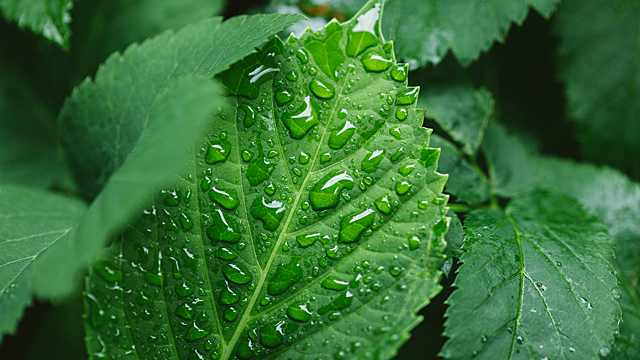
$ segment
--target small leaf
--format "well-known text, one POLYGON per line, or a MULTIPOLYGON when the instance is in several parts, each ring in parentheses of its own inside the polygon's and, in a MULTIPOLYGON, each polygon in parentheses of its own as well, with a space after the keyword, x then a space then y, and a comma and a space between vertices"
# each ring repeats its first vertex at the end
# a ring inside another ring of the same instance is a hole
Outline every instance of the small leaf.
POLYGON ((545 191, 537 191, 532 194, 512 200, 504 212, 495 210, 475 210, 468 214, 465 221, 465 251, 455 284, 458 288, 449 298, 445 333, 449 338, 441 353, 446 358, 463 358, 488 359, 516 357, 529 359, 556 358, 579 359, 595 359, 608 350, 618 326, 620 308, 616 300, 619 291, 613 270, 607 260, 613 253, 604 228, 594 216, 590 215, 574 199, 545 191))
POLYGON ((446 184, 446 191, 455 196, 457 200, 471 205, 480 204, 488 200, 490 195, 489 184, 481 171, 473 166, 466 156, 459 151, 456 146, 436 135, 432 136, 431 146, 441 149, 438 165, 439 170, 443 172, 451 175, 446 184))
POLYGON ((84 214, 86 210, 86 205, 80 201, 42 190, 9 184, 0 186, 0 340, 6 333, 13 333, 22 314, 24 308, 31 304, 31 280, 46 250, 56 246, 62 237, 74 228, 75 224, 84 214))
POLYGON ((70 11, 73 6, 73 0, 4 0, 0 2, 0 11, 5 18, 10 22, 16 22, 20 28, 29 28, 30 30, 43 36, 50 41, 55 43, 64 49, 68 49, 70 33, 69 24, 71 20, 70 11))
POLYGON ((379 31, 382 3, 372 1, 352 20, 343 24, 334 21, 318 32, 308 31, 299 38, 272 38, 259 51, 244 58, 218 77, 231 94, 227 106, 217 113, 209 134, 198 142, 194 158, 172 187, 156 192, 156 203, 126 229, 112 246, 110 256, 93 268, 87 282, 87 344, 90 358, 118 356, 134 349, 131 358, 195 359, 202 358, 235 359, 322 357, 363 357, 370 353, 384 359, 392 357, 418 319, 415 312, 439 292, 445 235, 449 222, 446 213, 447 196, 441 194, 446 177, 436 172, 437 157, 422 160, 422 153, 432 153, 428 145, 430 131, 421 127, 422 115, 414 109, 418 90, 407 86, 406 78, 399 82, 390 75, 396 65, 391 44, 383 41, 379 31), (208 195, 213 187, 238 194, 239 204, 231 210, 208 195), (206 162, 209 144, 229 141, 228 157, 214 163, 206 162), (407 118, 399 119, 395 115, 397 108, 407 109, 407 118), (363 165, 371 156, 381 156, 380 161, 363 165), (116 335, 129 330, 131 337, 116 335), (104 276, 122 272, 122 277, 104 276), (184 225, 186 218, 194 227, 184 225))
POLYGON ((150 111, 164 88, 173 80, 190 74, 215 75, 251 52, 272 34, 302 18, 297 15, 257 15, 248 17, 235 17, 223 22, 219 18, 207 19, 185 27, 176 33, 166 32, 139 45, 132 45, 122 54, 114 54, 99 68, 94 81, 87 79, 78 86, 66 101, 59 116, 60 132, 79 186, 84 198, 93 199, 102 188, 111 175, 121 166, 136 143, 149 118, 150 111))
POLYGON ((421 95, 418 106, 426 110, 426 117, 432 119, 456 141, 460 143, 464 152, 472 157, 476 153, 482 142, 485 129, 494 109, 494 101, 490 93, 484 88, 476 90, 468 84, 463 85, 441 86, 430 88, 421 95))

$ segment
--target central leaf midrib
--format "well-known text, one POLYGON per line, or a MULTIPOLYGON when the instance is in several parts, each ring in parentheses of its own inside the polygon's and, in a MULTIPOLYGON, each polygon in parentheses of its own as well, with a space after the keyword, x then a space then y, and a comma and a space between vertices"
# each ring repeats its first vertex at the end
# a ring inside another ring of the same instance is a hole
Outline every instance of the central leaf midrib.
MULTIPOLYGON (((295 209, 297 208, 307 183, 311 177, 323 145, 326 136, 335 117, 335 112, 343 95, 344 87, 351 74, 348 72, 341 82, 339 91, 321 138, 315 153, 309 165, 309 171, 301 184, 299 192, 293 189, 296 193, 296 197, 290 209, 289 214, 282 228, 279 236, 261 274, 260 278, 247 307, 221 357, 221 360, 225 360, 229 359, 242 331, 244 330, 251 317, 251 313, 268 275, 271 268, 271 265, 277 256, 279 247, 286 236, 288 227, 295 214, 295 209)), ((288 172, 288 167, 285 161, 285 165, 288 172)), ((343 68, 349 65, 345 64, 343 68)), ((353 62, 352 59, 349 64, 353 62)))

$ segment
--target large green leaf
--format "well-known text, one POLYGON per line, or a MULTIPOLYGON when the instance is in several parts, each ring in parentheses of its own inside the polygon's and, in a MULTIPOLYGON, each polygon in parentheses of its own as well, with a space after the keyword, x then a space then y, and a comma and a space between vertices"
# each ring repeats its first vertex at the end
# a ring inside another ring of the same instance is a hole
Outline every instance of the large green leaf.
MULTIPOLYGON (((488 50, 495 41, 503 41, 513 23, 522 24, 532 8, 548 19, 553 12, 560 0, 394 0, 390 0, 386 6, 386 14, 382 26, 384 35, 393 41, 400 59, 409 62, 412 69, 429 64, 438 64, 450 50, 461 64, 467 65, 477 59, 483 51, 488 50)), ((318 10, 322 10, 324 4, 329 4, 335 12, 331 11, 327 14, 344 14, 350 17, 365 0, 327 0, 323 1, 291 0, 275 0, 279 3, 290 4, 298 4, 302 9, 313 12, 313 8, 309 9, 309 3, 318 5, 318 10)))
POLYGON ((613 253, 605 228, 594 216, 587 213, 578 202, 569 197, 546 191, 538 191, 511 201, 505 210, 476 210, 467 214, 463 261, 454 285, 459 288, 449 297, 445 335, 450 337, 441 352, 445 358, 510 359, 596 359, 608 353, 620 318, 620 308, 616 300, 620 293, 612 268, 607 260, 613 253))
POLYGON ((611 261, 614 265, 620 285, 621 295, 619 300, 622 308, 622 321, 620 325, 620 333, 616 335, 616 342, 607 359, 636 359, 640 357, 640 263, 638 259, 640 255, 640 184, 631 181, 625 176, 614 170, 587 165, 582 165, 565 160, 542 158, 537 161, 536 169, 541 183, 574 196, 592 212, 603 219, 612 237, 616 256, 611 261))
POLYGON ((248 17, 235 17, 223 22, 218 18, 204 20, 186 27, 175 33, 167 32, 139 45, 131 45, 122 55, 113 54, 98 71, 94 82, 87 79, 75 89, 60 113, 59 121, 63 142, 66 146, 77 181, 85 197, 92 198, 98 193, 112 173, 120 167, 131 151, 149 118, 150 110, 157 101, 160 93, 174 79, 190 74, 214 75, 224 70, 233 63, 251 53, 255 47, 263 42, 272 34, 302 18, 297 15, 257 15, 248 17))
POLYGON ((395 63, 391 43, 384 43, 378 28, 381 4, 371 1, 350 23, 331 22, 326 28, 284 41, 273 37, 261 50, 237 63, 219 77, 231 94, 230 105, 219 112, 208 136, 199 142, 190 167, 176 181, 175 187, 156 192, 156 203, 113 244, 110 257, 93 268, 87 282, 87 340, 90 357, 120 357, 133 359, 266 358, 354 358, 372 356, 383 359, 391 358, 419 320, 415 313, 438 292, 447 226, 446 197, 441 194, 446 177, 435 172, 438 152, 428 147, 429 131, 421 127, 422 115, 414 109, 418 89, 407 87, 406 66, 395 63))
POLYGON ((34 32, 42 35, 49 40, 59 45, 63 48, 67 48, 69 40, 70 34, 69 24, 71 19, 69 12, 73 6, 73 0, 0 0, 0 11, 5 18, 10 22, 15 22, 21 28, 29 28, 34 32))
POLYGON ((528 150, 524 143, 516 137, 511 135, 497 125, 493 125, 487 135, 494 144, 509 144, 503 147, 491 146, 487 143, 489 160, 496 167, 495 172, 503 175, 501 179, 513 179, 498 183, 503 193, 519 192, 523 191, 522 185, 531 187, 536 186, 563 192, 577 199, 593 214, 602 218, 611 235, 617 257, 609 259, 615 267, 622 295, 619 300, 623 311, 620 332, 616 337, 616 342, 609 355, 610 359, 636 359, 640 354, 640 288, 638 280, 640 276, 640 268, 637 260, 640 255, 640 186, 617 171, 569 161, 540 156, 528 150), (506 176, 518 172, 518 177, 506 176))
POLYGON ((565 80, 570 116, 578 122, 585 155, 589 160, 613 165, 626 171, 636 178, 640 177, 640 121, 640 79, 638 75, 640 68, 640 31, 638 25, 640 21, 640 5, 639 1, 613 0, 567 0, 561 7, 555 22, 555 30, 561 39, 560 48, 561 77, 565 80))
POLYGON ((55 140, 55 116, 47 109, 42 100, 18 71, 0 60, 0 184, 7 183, 14 183, 42 188, 46 188, 50 186, 61 164, 61 155, 55 140))
POLYGON ((93 202, 81 221, 53 247, 44 255, 37 265, 33 281, 35 292, 41 296, 51 298, 65 296, 71 292, 79 271, 95 260, 108 239, 123 228, 127 221, 136 216, 146 206, 152 202, 149 192, 156 186, 163 186, 172 181, 175 175, 175 170, 180 168, 195 155, 184 150, 206 131, 210 123, 212 109, 222 104, 219 88, 213 80, 200 76, 192 75, 172 81, 159 95, 149 115, 149 121, 135 147, 118 171, 111 177, 103 190, 93 202))
POLYGON ((73 228, 77 221, 86 212, 86 205, 80 201, 41 190, 15 185, 0 185, 0 340, 4 334, 14 331, 25 307, 31 303, 31 281, 36 264, 47 249, 57 245, 58 241, 73 228))

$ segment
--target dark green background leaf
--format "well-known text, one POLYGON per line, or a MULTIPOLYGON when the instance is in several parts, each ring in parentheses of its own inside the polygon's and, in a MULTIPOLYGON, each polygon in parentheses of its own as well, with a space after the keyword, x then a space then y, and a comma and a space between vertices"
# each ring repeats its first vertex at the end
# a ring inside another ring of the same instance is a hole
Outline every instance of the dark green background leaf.
POLYGON ((616 300, 620 293, 612 268, 607 260, 613 253, 605 228, 594 216, 588 214, 578 202, 569 197, 546 191, 538 191, 511 201, 504 212, 496 210, 475 210, 468 214, 465 221, 465 252, 454 286, 458 287, 447 301, 450 306, 447 311, 446 334, 450 338, 442 349, 442 355, 446 358, 494 359, 499 358, 537 359, 545 358, 594 359, 607 354, 620 318, 620 308, 616 300))
POLYGON ((584 154, 588 160, 612 165, 625 171, 635 178, 640 178, 640 120, 640 79, 638 75, 640 68, 640 56, 638 50, 638 44, 640 40, 640 5, 639 1, 614 0, 567 0, 561 6, 554 24, 556 32, 561 39, 560 54, 560 76, 566 83, 566 92, 569 108, 569 115, 578 122, 584 154))
POLYGON ((8 21, 17 23, 20 28, 28 28, 64 48, 68 47, 70 32, 69 25, 71 18, 69 12, 73 6, 73 0, 0 0, 0 12, 8 21))

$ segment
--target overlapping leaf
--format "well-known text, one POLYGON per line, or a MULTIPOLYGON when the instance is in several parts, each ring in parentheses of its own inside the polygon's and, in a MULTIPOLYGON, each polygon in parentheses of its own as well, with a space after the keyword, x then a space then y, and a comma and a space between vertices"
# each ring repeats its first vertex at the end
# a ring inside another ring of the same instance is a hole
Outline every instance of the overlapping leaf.
POLYGON ((546 191, 539 191, 512 200, 505 210, 476 210, 468 214, 465 221, 466 235, 464 246, 465 251, 455 284, 458 288, 448 300, 446 335, 450 337, 441 352, 445 358, 466 358, 487 359, 503 358, 530 359, 595 359, 607 354, 619 321, 620 308, 616 300, 620 293, 612 268, 607 260, 613 253, 605 229, 595 217, 587 213, 578 202, 569 197, 546 191))
POLYGON ((34 32, 40 34, 49 40, 59 45, 64 48, 68 47, 70 32, 69 25, 71 18, 69 12, 73 6, 73 0, 0 0, 0 11, 5 18, 10 22, 15 22, 21 28, 28 28, 34 32))
POLYGON ((637 1, 615 0, 567 0, 561 7, 555 22, 555 30, 561 39, 560 50, 560 76, 565 80, 570 116, 578 122, 583 146, 583 150, 589 160, 609 164, 624 170, 636 178, 640 176, 640 141, 640 123, 637 119, 640 115, 640 80, 638 76, 640 69, 640 56, 638 50, 640 35, 638 24, 640 20, 640 5, 637 1))
POLYGON ((62 136, 79 186, 84 196, 91 199, 98 193, 112 173, 120 167, 133 148, 148 120, 150 111, 164 88, 173 80, 189 74, 214 75, 224 70, 233 63, 252 52, 254 47, 262 43, 272 34, 302 18, 297 15, 258 15, 247 17, 235 17, 223 22, 218 18, 204 20, 185 27, 176 33, 167 32, 139 45, 132 45, 122 55, 113 54, 99 70, 94 81, 88 79, 78 86, 65 104, 60 114, 59 121, 62 136))
POLYGON ((157 193, 156 203, 112 245, 112 256, 94 268, 87 282, 87 315, 88 349, 91 357, 163 358, 167 359, 212 358, 224 359, 325 357, 354 358, 375 354, 376 358, 390 359, 418 320, 415 312, 437 293, 444 248, 446 197, 441 194, 446 177, 435 172, 438 150, 428 148, 429 131, 420 127, 423 118, 414 110, 418 89, 407 87, 406 65, 396 64, 390 43, 383 43, 379 30, 380 3, 370 2, 350 23, 331 22, 326 28, 284 41, 274 38, 219 77, 231 94, 231 104, 218 113, 208 136, 199 143, 191 166, 176 182, 176 187, 157 193))

